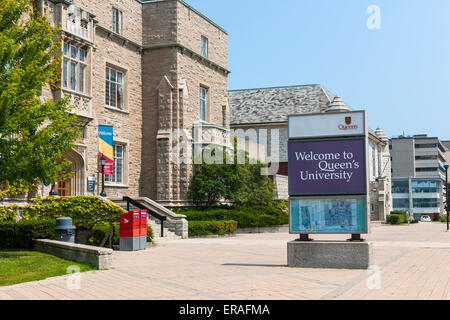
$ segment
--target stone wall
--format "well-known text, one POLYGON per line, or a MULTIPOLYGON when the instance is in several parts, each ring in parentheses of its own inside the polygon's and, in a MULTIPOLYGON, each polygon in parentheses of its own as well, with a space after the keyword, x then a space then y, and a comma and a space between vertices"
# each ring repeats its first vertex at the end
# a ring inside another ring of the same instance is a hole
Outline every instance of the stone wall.
POLYGON ((103 0, 99 1, 89 0, 73 0, 74 4, 94 14, 99 25, 111 30, 112 30, 112 8, 116 8, 122 12, 122 35, 127 38, 139 44, 142 44, 142 30, 143 26, 142 13, 142 5, 138 2, 134 0, 103 0))
MULTIPOLYGON (((42 98, 47 99, 70 95, 81 121, 85 123, 85 137, 78 140, 76 151, 84 162, 82 177, 96 176, 96 192, 88 195, 97 195, 101 188, 101 176, 98 172, 98 125, 114 125, 114 142, 125 146, 124 181, 121 185, 109 185, 106 190, 108 197, 145 196, 168 204, 185 202, 192 173, 192 166, 188 164, 174 164, 172 160, 173 149, 177 142, 173 138, 173 130, 183 129, 192 134, 193 124, 199 120, 200 86, 209 88, 207 123, 228 128, 230 115, 228 103, 227 33, 188 5, 178 0, 168 0, 143 3, 133 0, 108 0, 104 1, 74 0, 74 4, 89 13, 94 32, 85 39, 79 39, 66 30, 65 35, 73 41, 79 41, 88 48, 87 93, 81 96, 67 90, 52 93, 49 88, 43 89, 42 98), (117 110, 105 106, 105 75, 107 66, 125 72, 125 110, 117 110), (118 35, 112 32, 112 7, 122 11, 122 34, 118 35), (208 59, 201 57, 201 36, 208 38, 209 46, 208 59)), ((55 1, 53 20, 61 20, 62 24, 69 19, 67 5, 55 1)), ((46 187, 41 193, 47 194, 50 188, 46 187)), ((84 194, 88 194, 84 182, 84 194)))
POLYGON ((216 125, 228 127, 229 111, 227 96, 227 72, 217 67, 219 65, 227 65, 226 33, 217 39, 221 41, 214 39, 214 30, 218 32, 218 28, 184 4, 176 0, 152 2, 143 5, 144 30, 143 35, 144 46, 143 63, 143 136, 144 140, 143 157, 143 182, 141 195, 155 199, 167 205, 184 204, 187 200, 187 193, 192 173, 192 166, 188 164, 175 164, 172 155, 178 142, 174 137, 174 130, 183 129, 192 136, 193 123, 200 120, 199 102, 200 86, 208 87, 209 91, 209 99, 208 122, 216 125), (201 35, 210 36, 216 43, 217 48, 226 51, 221 55, 212 53, 210 59, 218 59, 214 62, 200 58, 201 44, 201 35))

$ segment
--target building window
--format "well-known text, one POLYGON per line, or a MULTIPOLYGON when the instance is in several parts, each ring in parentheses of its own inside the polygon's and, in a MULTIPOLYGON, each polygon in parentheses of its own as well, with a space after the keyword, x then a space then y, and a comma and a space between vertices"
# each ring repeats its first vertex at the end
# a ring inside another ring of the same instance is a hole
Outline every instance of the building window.
POLYGON ((106 69, 106 104, 107 106, 123 110, 124 108, 124 73, 108 67, 106 69))
POLYGON ((114 173, 111 175, 105 175, 105 180, 107 183, 118 184, 122 184, 124 180, 123 178, 124 172, 124 155, 125 147, 122 145, 114 145, 114 173))
POLYGON ((413 199, 413 204, 414 208, 437 208, 440 206, 439 201, 439 199, 413 199))
POLYGON ((207 38, 202 36, 201 39, 201 55, 206 58, 208 58, 208 40, 207 38))
POLYGON ((112 11, 112 31, 118 34, 122 34, 122 12, 119 10, 115 8, 113 8, 112 11))
POLYGON ((408 209, 409 211, 410 204, 410 200, 408 199, 393 199, 393 207, 396 209, 408 209))
POLYGON ((86 88, 85 88, 87 64, 86 63, 87 51, 81 47, 71 44, 64 42, 63 49, 63 53, 64 57, 63 61, 62 80, 62 87, 65 89, 69 89, 73 91, 81 93, 85 93, 86 88))
POLYGON ((426 156, 416 156, 415 159, 418 160, 437 160, 438 158, 438 156, 436 155, 430 155, 426 156))
POLYGON ((409 192, 409 182, 407 181, 396 181, 392 182, 392 193, 397 194, 408 194, 409 192))
POLYGON ((205 87, 200 87, 200 120, 207 122, 207 113, 208 89, 204 88, 205 87))
POLYGON ((413 181, 412 184, 412 192, 415 193, 438 193, 439 191, 439 186, 438 182, 434 181, 428 181, 424 180, 422 181, 413 181))
POLYGON ((430 143, 432 144, 415 144, 415 148, 437 148, 438 146, 438 144, 434 143, 430 143))
POLYGON ((414 171, 419 172, 434 172, 438 171, 438 167, 431 167, 427 168, 416 168, 416 170, 414 171))

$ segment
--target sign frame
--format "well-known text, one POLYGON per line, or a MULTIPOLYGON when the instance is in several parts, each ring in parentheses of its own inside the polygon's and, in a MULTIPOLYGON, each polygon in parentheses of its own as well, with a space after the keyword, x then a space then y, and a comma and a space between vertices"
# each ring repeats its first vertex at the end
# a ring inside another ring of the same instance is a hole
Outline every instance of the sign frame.
POLYGON ((289 233, 292 234, 335 234, 339 235, 346 234, 360 234, 360 235, 368 233, 370 224, 367 218, 368 206, 371 203, 368 203, 365 195, 357 195, 353 196, 347 195, 342 196, 320 196, 316 197, 312 196, 292 197, 289 198, 289 233), (361 232, 348 232, 326 231, 315 232, 311 231, 306 232, 294 231, 292 229, 292 223, 291 201, 302 200, 314 200, 315 197, 318 200, 357 200, 359 199, 366 200, 365 203, 366 219, 364 219, 364 230, 361 232))
POLYGON ((369 171, 369 159, 368 155, 369 145, 368 119, 367 112, 363 110, 359 111, 339 112, 327 113, 314 113, 298 115, 288 115, 288 160, 290 153, 290 146, 292 142, 306 142, 333 141, 354 140, 359 138, 364 140, 364 149, 365 183, 365 193, 361 194, 338 193, 326 194, 297 194, 293 195, 290 193, 291 189, 291 184, 292 174, 288 172, 289 196, 289 230, 290 234, 299 234, 303 235, 308 234, 340 234, 338 235, 349 234, 360 235, 370 233, 370 224, 369 171), (366 212, 365 227, 364 232, 338 232, 334 231, 330 232, 292 232, 291 221, 291 200, 300 200, 304 199, 311 200, 315 199, 320 200, 328 199, 333 200, 344 200, 347 199, 365 199, 366 212), (345 133, 343 129, 343 134, 333 134, 313 135, 301 137, 295 136, 291 137, 291 129, 292 119, 300 117, 306 119, 309 117, 325 117, 329 115, 337 116, 338 115, 342 116, 344 119, 343 123, 346 123, 346 117, 352 116, 356 114, 362 114, 363 118, 363 134, 357 134, 345 133))

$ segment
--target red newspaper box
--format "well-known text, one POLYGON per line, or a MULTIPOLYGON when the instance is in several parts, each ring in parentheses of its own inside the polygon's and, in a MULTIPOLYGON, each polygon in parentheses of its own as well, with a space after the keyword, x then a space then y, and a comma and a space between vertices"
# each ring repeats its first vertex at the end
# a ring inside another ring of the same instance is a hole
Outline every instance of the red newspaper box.
POLYGON ((148 214, 147 210, 140 210, 140 236, 147 236, 147 224, 148 214))
POLYGON ((139 210, 134 210, 136 211, 131 211, 121 216, 120 221, 120 237, 127 238, 135 237, 139 237, 140 235, 140 214, 139 210))

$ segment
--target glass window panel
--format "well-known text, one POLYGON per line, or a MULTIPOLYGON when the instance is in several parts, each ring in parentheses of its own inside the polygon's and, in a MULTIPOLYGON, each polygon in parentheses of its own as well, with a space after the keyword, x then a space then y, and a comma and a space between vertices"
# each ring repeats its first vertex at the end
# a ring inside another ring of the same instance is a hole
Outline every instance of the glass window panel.
POLYGON ((115 107, 117 107, 116 99, 117 95, 116 91, 117 93, 116 83, 111 82, 110 85, 110 106, 115 107))
POLYGON ((77 59, 78 52, 78 48, 72 45, 71 46, 71 58, 76 59, 77 59))
POLYGON ((85 66, 81 65, 79 67, 79 88, 78 88, 81 93, 84 93, 85 72, 85 66))
POLYGON ((117 19, 118 23, 118 31, 116 31, 120 34, 122 34, 122 12, 120 11, 118 11, 118 15, 117 19))
POLYGON ((71 62, 71 81, 70 86, 71 90, 76 90, 76 75, 77 63, 73 62, 71 62))
POLYGON ((63 52, 64 50, 64 55, 67 56, 69 55, 69 45, 68 43, 64 43, 63 52))
POLYGON ((110 68, 106 68, 106 79, 109 80, 110 80, 110 68))
POLYGON ((67 88, 68 86, 68 60, 64 59, 63 62, 63 88, 67 88))
POLYGON ((79 54, 79 60, 83 62, 86 60, 86 50, 82 49, 80 49, 79 54))
POLYGON ((124 102, 123 95, 123 87, 120 85, 118 85, 117 90, 117 107, 121 109, 123 109, 124 102))
POLYGON ((117 72, 115 70, 111 69, 110 70, 110 80, 114 82, 118 81, 117 80, 117 72))
POLYGON ((117 32, 116 28, 117 22, 116 24, 117 18, 117 10, 113 8, 112 11, 112 30, 115 32, 117 32))
POLYGON ((106 101, 105 100, 106 105, 110 105, 110 84, 108 80, 106 82, 106 95, 105 99, 106 101))

